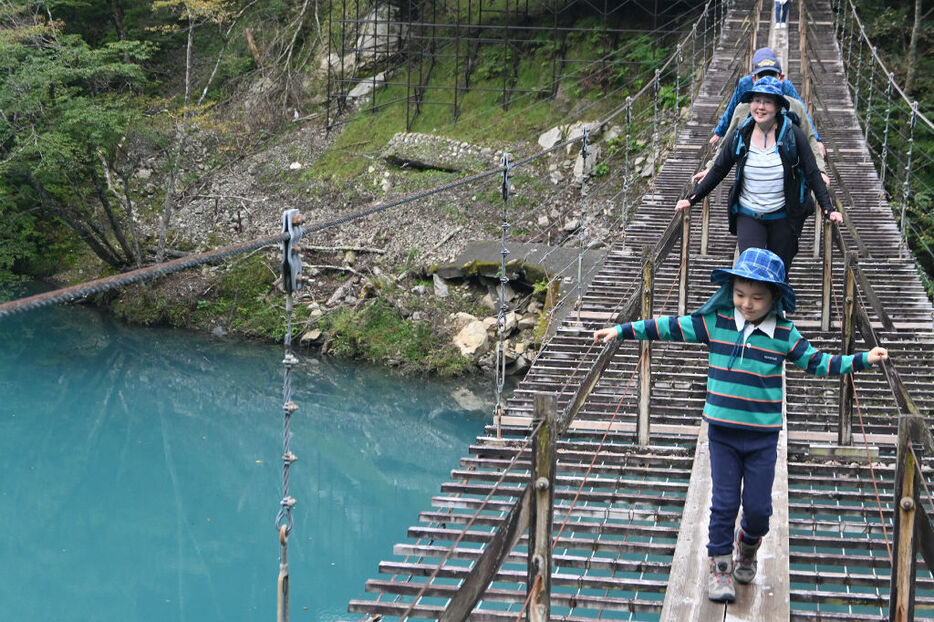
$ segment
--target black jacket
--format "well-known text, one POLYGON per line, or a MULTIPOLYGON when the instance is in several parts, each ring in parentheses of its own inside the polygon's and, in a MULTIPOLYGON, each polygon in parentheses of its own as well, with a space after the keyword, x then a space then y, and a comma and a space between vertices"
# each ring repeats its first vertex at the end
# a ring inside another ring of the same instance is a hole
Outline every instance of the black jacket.
MULTIPOLYGON (((813 209, 808 198, 808 189, 812 189, 825 216, 835 210, 805 135, 786 115, 779 113, 777 131, 779 151, 784 170, 785 209, 799 233, 805 219, 813 209)), ((703 199, 719 184, 735 164, 736 174, 734 183, 730 190, 728 203, 729 229, 731 233, 736 234, 736 209, 742 188, 744 166, 752 133, 755 123, 749 120, 727 136, 716 160, 708 173, 688 198, 692 205, 703 199)))

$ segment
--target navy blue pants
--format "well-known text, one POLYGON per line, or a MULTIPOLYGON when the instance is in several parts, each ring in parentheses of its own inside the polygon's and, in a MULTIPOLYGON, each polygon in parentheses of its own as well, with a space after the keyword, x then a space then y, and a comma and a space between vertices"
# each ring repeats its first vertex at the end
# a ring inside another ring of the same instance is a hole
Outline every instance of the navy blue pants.
POLYGON ((793 259, 798 251, 798 236, 800 232, 795 230, 793 222, 788 217, 771 220, 761 220, 740 212, 736 218, 737 243, 740 253, 749 248, 761 248, 770 250, 781 258, 785 265, 787 281, 793 259))
POLYGON ((783 4, 781 2, 775 1, 775 7, 776 23, 784 23, 787 19, 790 2, 787 2, 783 4))
POLYGON ((737 429, 711 424, 708 427, 709 450, 712 482, 712 496, 707 547, 709 556, 723 555, 732 552, 736 517, 742 504, 743 514, 741 526, 749 541, 766 535, 769 530, 769 518, 772 513, 771 493, 775 470, 779 432, 737 429))

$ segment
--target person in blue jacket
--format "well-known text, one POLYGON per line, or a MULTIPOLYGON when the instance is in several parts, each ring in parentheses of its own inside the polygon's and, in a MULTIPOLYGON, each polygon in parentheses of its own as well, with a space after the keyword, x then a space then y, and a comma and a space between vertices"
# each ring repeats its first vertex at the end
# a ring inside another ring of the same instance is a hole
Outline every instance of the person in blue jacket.
MULTIPOLYGON (((770 48, 764 47, 755 51, 753 58, 753 71, 739 80, 732 97, 719 122, 715 128, 709 142, 713 145, 726 135, 735 109, 745 94, 752 89, 756 79, 766 76, 773 76, 781 82, 783 96, 792 97, 804 102, 791 81, 785 77, 780 64, 774 51, 770 48)), ((821 138, 815 127, 815 133, 822 156, 826 158, 826 152, 821 138)), ((808 116, 812 126, 814 121, 808 116)))

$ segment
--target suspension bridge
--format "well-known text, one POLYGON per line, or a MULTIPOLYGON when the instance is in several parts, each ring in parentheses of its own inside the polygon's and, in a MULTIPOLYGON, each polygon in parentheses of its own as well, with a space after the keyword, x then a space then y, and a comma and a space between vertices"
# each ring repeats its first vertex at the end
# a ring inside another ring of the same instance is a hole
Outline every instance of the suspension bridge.
MULTIPOLYGON (((929 165, 931 155, 914 149, 915 132, 933 132, 934 127, 902 93, 876 53, 850 0, 793 1, 787 29, 774 29, 771 1, 707 2, 701 18, 646 87, 603 121, 620 120, 628 133, 642 114, 658 164, 650 192, 634 197, 627 146, 620 203, 625 233, 588 278, 589 288, 565 299, 575 303, 540 352, 526 376, 433 499, 365 587, 374 597, 349 602, 349 610, 365 619, 520 620, 934 620, 934 536, 928 516, 934 507, 924 474, 931 471, 934 446, 923 414, 934 401, 934 312, 906 243, 911 221, 894 218, 892 201, 908 206, 912 172, 929 165), (809 218, 790 277, 799 298, 794 322, 816 346, 835 353, 884 344, 892 356, 890 363, 842 380, 812 377, 796 369, 786 369, 785 429, 781 432, 770 533, 760 550, 759 574, 751 586, 739 586, 735 604, 717 604, 706 600, 706 521, 710 484, 705 425, 699 419, 706 392, 706 352, 693 344, 592 343, 593 329, 650 315, 683 313, 701 305, 715 290, 706 279, 712 269, 732 263, 735 240, 726 232, 723 191, 689 213, 672 211, 691 177, 710 158, 709 135, 738 79, 748 71, 752 50, 770 43, 782 51, 786 70, 804 96, 827 147, 832 192, 846 219, 841 227, 809 218), (689 113, 669 120, 670 138, 662 138, 658 95, 664 83, 690 102, 689 113)), ((0 306, 0 316, 64 301, 281 242, 291 332, 292 290, 298 287, 298 219, 286 212, 281 234, 0 306)), ((279 620, 288 619, 288 537, 291 531, 289 419, 297 406, 291 402, 289 369, 296 363, 287 337, 285 358, 283 492, 277 524, 281 548, 279 620)), ((462 185, 503 177, 504 205, 509 201, 509 173, 524 163, 506 160, 503 167, 306 230, 322 229, 462 185)), ((506 223, 504 210, 502 275, 506 275, 506 223)), ((581 141, 586 158, 588 134, 553 148, 581 141)))

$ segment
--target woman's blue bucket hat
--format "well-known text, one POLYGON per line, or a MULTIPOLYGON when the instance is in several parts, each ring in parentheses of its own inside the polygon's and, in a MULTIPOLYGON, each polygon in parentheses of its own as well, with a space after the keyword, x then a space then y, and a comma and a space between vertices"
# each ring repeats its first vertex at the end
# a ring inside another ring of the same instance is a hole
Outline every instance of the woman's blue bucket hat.
POLYGON ((741 253, 732 269, 714 269, 711 274, 711 282, 724 284, 728 286, 732 277, 737 276, 748 280, 774 284, 781 292, 781 307, 788 312, 793 312, 796 305, 796 297, 793 289, 785 280, 785 268, 782 260, 775 254, 769 250, 757 248, 749 248, 741 253))
POLYGON ((788 109, 790 105, 784 94, 782 81, 773 76, 762 76, 755 81, 750 90, 742 94, 740 101, 743 103, 750 103, 755 94, 766 94, 774 96, 779 100, 780 104, 784 109, 788 109))

